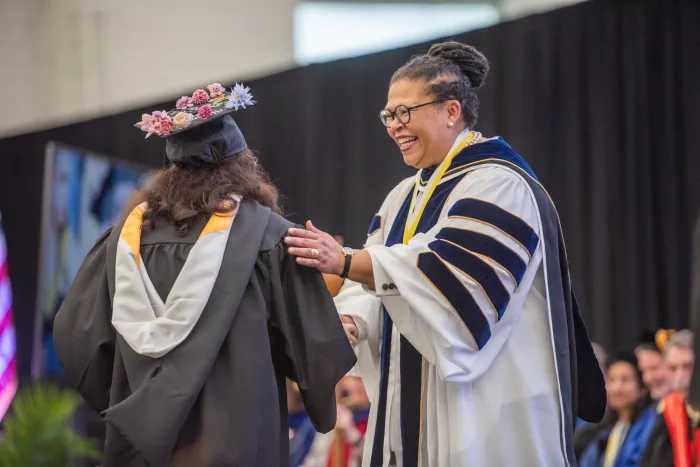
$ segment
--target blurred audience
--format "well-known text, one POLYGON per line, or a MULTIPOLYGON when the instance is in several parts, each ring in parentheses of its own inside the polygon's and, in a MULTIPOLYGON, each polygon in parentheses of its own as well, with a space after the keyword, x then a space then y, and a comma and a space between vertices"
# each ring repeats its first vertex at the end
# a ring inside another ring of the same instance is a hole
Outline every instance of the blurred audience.
MULTIPOLYGON (((666 395, 670 391, 671 377, 669 370, 664 358, 663 349, 658 346, 655 334, 642 340, 644 341, 636 347, 635 352, 644 383, 648 390, 652 400, 658 401, 666 395)), ((664 332, 662 329, 657 334, 664 332)))
POLYGON ((638 464, 655 418, 655 411, 651 408, 647 390, 644 385, 634 352, 621 352, 608 359, 605 373, 608 396, 608 409, 605 419, 593 429, 590 429, 589 440, 579 457, 579 467, 612 467, 634 465, 638 464))
POLYGON ((365 390, 364 384, 360 378, 347 376, 343 379, 339 385, 338 418, 333 441, 329 450, 327 467, 360 467, 362 462, 362 456, 364 445, 364 438, 366 433, 369 416, 370 403, 365 390))
POLYGON ((336 428, 328 434, 316 433, 304 409, 302 400, 296 385, 288 381, 287 390, 289 413, 290 463, 291 467, 360 467, 362 462, 362 454, 369 413, 369 402, 362 379, 354 377, 346 377, 337 385, 338 406, 336 428))
POLYGON ((310 458, 310 456, 314 442, 318 443, 317 434, 319 438, 321 435, 317 433, 305 409, 301 395, 297 385, 287 379, 287 398, 288 414, 290 449, 290 467, 298 467, 310 465, 306 463, 310 458))
POLYGON ((660 401, 656 410, 657 416, 640 465, 644 467, 692 467, 698 465, 700 449, 700 412, 685 401, 687 396, 694 365, 694 340, 692 332, 688 330, 681 330, 671 335, 664 350, 665 363, 669 368, 671 392, 660 401))
POLYGON ((665 349, 665 360, 670 372, 671 382, 671 389, 680 393, 684 399, 686 399, 693 371, 695 358, 694 351, 694 339, 691 330, 681 330, 671 336, 665 349))

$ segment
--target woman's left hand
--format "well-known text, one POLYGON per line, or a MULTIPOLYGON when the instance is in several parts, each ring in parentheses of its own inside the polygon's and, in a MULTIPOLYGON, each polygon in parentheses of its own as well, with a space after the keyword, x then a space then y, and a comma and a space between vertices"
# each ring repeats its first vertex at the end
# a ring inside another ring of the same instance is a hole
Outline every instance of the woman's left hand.
POLYGON ((294 228, 289 229, 289 236, 285 238, 285 243, 290 246, 288 252, 297 257, 297 262, 302 265, 314 268, 323 273, 339 275, 342 274, 345 263, 345 257, 343 253, 342 246, 329 234, 314 227, 311 221, 307 221, 306 226, 307 230, 294 228))

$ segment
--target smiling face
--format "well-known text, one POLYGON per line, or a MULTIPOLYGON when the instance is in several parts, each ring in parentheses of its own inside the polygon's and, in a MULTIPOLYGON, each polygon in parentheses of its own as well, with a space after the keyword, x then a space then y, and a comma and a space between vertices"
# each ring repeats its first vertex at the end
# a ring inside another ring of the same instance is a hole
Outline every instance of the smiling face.
MULTIPOLYGON (((465 127, 461 113, 461 107, 458 101, 454 100, 426 105, 410 111, 410 120, 406 123, 401 123, 398 118, 390 118, 387 124, 387 131, 390 137, 395 141, 402 153, 406 164, 419 169, 436 166, 444 159, 459 134, 465 127), (447 126, 451 122, 453 126, 447 126)), ((393 112, 398 106, 402 105, 409 108, 434 101, 435 97, 425 93, 426 83, 419 80, 400 79, 391 84, 385 109, 393 112)))
POLYGON ((637 369, 628 362, 621 361, 612 364, 608 369, 607 373, 606 384, 608 396, 608 401, 610 408, 616 411, 629 410, 637 403, 644 394, 642 386, 637 374, 637 369))
POLYGON ((651 397, 655 400, 659 400, 665 396, 669 391, 670 387, 670 373, 664 359, 662 354, 657 351, 648 349, 639 349, 636 353, 639 368, 642 373, 643 381, 645 385, 648 389, 651 397))

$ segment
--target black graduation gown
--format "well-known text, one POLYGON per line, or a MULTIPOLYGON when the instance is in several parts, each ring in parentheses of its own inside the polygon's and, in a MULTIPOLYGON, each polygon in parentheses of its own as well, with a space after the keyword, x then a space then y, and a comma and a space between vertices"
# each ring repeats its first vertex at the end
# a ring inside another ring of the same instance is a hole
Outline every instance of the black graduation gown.
MULTIPOLYGON (((116 246, 122 224, 102 236, 86 257, 56 317, 54 331, 56 351, 67 378, 107 423, 103 467, 270 467, 290 465, 285 382, 285 376, 297 382, 307 410, 318 432, 330 432, 336 421, 335 386, 356 361, 320 272, 300 266, 286 251, 283 238, 292 224, 256 203, 243 200, 232 226, 221 269, 206 307, 191 334, 184 342, 161 358, 145 357, 134 352, 111 325, 116 246)), ((164 301, 204 223, 204 219, 184 238, 175 236, 172 226, 166 225, 142 232, 141 256, 158 293, 164 301)))

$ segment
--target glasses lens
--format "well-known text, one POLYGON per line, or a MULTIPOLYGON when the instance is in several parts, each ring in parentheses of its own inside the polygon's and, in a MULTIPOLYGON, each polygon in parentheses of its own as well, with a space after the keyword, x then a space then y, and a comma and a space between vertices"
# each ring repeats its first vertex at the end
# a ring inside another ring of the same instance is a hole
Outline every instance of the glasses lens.
POLYGON ((382 122, 385 126, 389 126, 391 117, 392 117, 390 112, 386 110, 382 110, 379 114, 379 117, 382 122))
POLYGON ((399 121, 404 124, 408 123, 410 119, 410 113, 409 109, 405 106, 401 105, 396 108, 396 114, 399 121))

